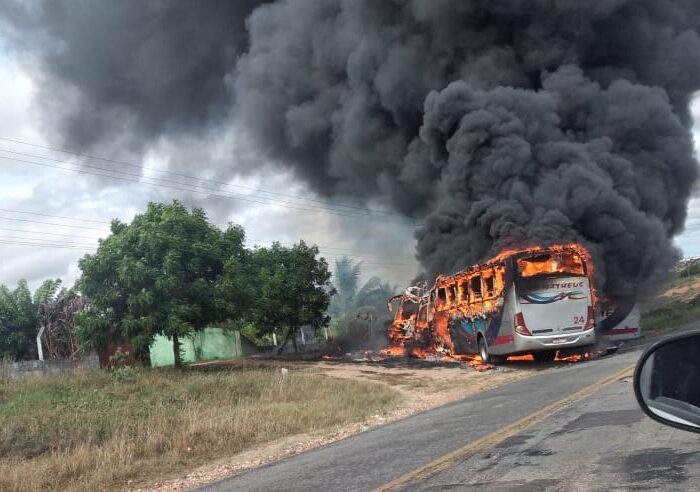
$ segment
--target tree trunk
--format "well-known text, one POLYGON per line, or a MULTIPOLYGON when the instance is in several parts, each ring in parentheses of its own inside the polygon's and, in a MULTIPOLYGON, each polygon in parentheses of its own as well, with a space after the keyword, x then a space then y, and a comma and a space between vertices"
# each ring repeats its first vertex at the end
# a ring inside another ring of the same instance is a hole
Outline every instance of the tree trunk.
MULTIPOLYGON (((283 351, 293 331, 290 327, 285 336, 284 340, 277 352, 279 356, 283 351)), ((294 341, 295 347, 296 345, 296 341, 294 341)))
POLYGON ((292 339, 294 347, 295 353, 299 353, 297 341, 295 334, 295 330, 291 329, 290 330, 291 334, 292 332, 292 339))
POLYGON ((173 338, 173 344, 174 364, 176 368, 178 368, 182 367, 182 363, 180 349, 180 344, 178 336, 174 335, 173 338))

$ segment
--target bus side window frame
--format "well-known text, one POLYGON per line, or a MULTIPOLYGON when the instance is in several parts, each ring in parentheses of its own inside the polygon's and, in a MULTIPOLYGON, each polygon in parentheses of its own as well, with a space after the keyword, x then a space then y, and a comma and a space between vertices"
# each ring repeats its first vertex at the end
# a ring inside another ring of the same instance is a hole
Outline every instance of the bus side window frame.
POLYGON ((459 303, 458 290, 456 282, 455 282, 449 286, 448 292, 448 296, 450 300, 449 305, 450 308, 457 306, 459 303))
POLYGON ((471 293, 470 284, 470 278, 464 278, 460 280, 459 286, 460 296, 460 301, 470 303, 471 301, 470 297, 471 293))
POLYGON ((498 266, 494 268, 495 280, 500 280, 494 286, 495 293, 495 297, 499 297, 504 295, 506 286, 506 266, 502 265, 498 265, 498 266), (500 288, 497 286, 500 285, 500 288))
POLYGON ((470 296, 470 302, 481 302, 483 299, 482 281, 482 277, 481 272, 470 277, 469 280, 470 286, 469 284, 470 296), (479 288, 478 295, 474 288, 478 284, 479 288))
POLYGON ((495 279, 495 269, 487 269, 482 272, 482 299, 492 299, 496 296, 495 279), (490 280, 491 288, 489 291, 488 284, 489 279, 490 280))

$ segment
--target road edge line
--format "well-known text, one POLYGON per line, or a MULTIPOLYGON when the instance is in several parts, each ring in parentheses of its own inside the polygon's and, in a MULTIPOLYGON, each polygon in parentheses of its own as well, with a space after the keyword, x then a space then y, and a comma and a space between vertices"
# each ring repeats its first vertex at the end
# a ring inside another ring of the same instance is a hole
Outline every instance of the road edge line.
POLYGON ((399 477, 375 489, 375 492, 386 492, 398 489, 413 482, 427 479, 452 466, 456 461, 464 459, 485 448, 492 447, 542 421, 546 417, 568 405, 589 396, 597 390, 632 374, 636 362, 616 373, 593 383, 518 420, 498 430, 469 443, 399 477))

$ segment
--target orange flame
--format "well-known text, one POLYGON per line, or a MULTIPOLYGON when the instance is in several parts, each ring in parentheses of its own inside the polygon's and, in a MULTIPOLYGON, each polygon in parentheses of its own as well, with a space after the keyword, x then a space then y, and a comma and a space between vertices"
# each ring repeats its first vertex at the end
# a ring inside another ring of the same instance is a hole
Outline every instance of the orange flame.
POLYGON ((558 353, 555 360, 559 362, 572 362, 572 363, 584 361, 591 358, 594 354, 591 352, 587 352, 579 354, 573 354, 563 355, 558 353))

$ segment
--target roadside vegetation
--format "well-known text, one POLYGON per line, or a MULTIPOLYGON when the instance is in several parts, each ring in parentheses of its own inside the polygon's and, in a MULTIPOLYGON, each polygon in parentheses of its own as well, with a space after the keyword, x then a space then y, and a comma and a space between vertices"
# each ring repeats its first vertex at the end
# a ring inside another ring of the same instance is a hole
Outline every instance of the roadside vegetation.
POLYGON ((147 360, 149 347, 157 334, 172 339, 175 365, 181 366, 180 338, 189 336, 210 326, 254 326, 258 336, 274 333, 283 341, 282 348, 290 339, 294 343, 301 326, 311 326, 318 330, 328 325, 329 319, 325 313, 332 293, 329 284, 330 274, 326 260, 319 257, 318 247, 306 245, 303 241, 289 247, 274 242, 270 248, 245 248, 245 232, 242 227, 231 224, 223 230, 212 224, 202 209, 194 208, 190 210, 177 200, 170 204, 152 203, 128 224, 115 220, 111 223, 111 234, 101 241, 96 252, 83 257, 79 263, 82 274, 76 286, 90 301, 90 307, 78 315, 78 336, 83 345, 102 350, 112 341, 129 341, 140 360, 147 360))
POLYGON ((20 280, 15 288, 11 289, 4 285, 0 285, 0 359, 37 359, 37 348, 35 340, 42 313, 47 311, 57 304, 62 304, 67 299, 75 295, 67 289, 60 289, 61 279, 49 279, 43 282, 32 294, 25 280, 20 280))
POLYGON ((317 431, 360 421, 394 408, 401 398, 398 392, 379 384, 337 379, 295 370, 282 374, 279 370, 261 369, 203 371, 191 369, 185 371, 121 368, 111 372, 103 371, 78 372, 67 376, 20 381, 0 380, 0 490, 44 490, 48 489, 95 490, 134 488, 158 478, 289 435, 317 431))
POLYGON ((180 340, 212 326, 235 330, 244 330, 257 339, 278 339, 283 346, 290 341, 295 345, 301 327, 312 327, 318 331, 326 328, 330 320, 327 310, 334 291, 329 282, 331 275, 326 260, 319 256, 319 248, 301 241, 290 246, 274 243, 268 247, 245 248, 245 232, 242 227, 230 224, 224 230, 211 223, 202 208, 189 209, 176 200, 171 203, 151 203, 129 223, 112 220, 110 236, 100 240, 96 251, 79 259, 81 275, 73 288, 60 290, 61 280, 46 280, 32 295, 25 280, 20 281, 14 290, 0 284, 0 358, 7 360, 34 360, 38 358, 36 336, 43 327, 46 358, 63 358, 75 355, 78 350, 103 352, 112 343, 129 343, 137 360, 148 362, 149 348, 158 334, 172 340, 175 365, 182 365, 180 340))
POLYGON ((362 262, 344 257, 335 261, 335 266, 331 280, 332 295, 328 309, 328 313, 331 319, 329 327, 334 340, 332 345, 339 351, 348 351, 361 348, 377 348, 385 345, 387 327, 390 317, 387 307, 387 301, 397 292, 397 287, 381 280, 378 276, 371 277, 365 282, 361 284, 362 270, 362 262))
POLYGON ((667 289, 654 298, 645 306, 642 316, 642 325, 643 333, 647 335, 664 333, 675 329, 700 318, 700 261, 692 261, 680 264, 674 272, 674 277, 667 289))

